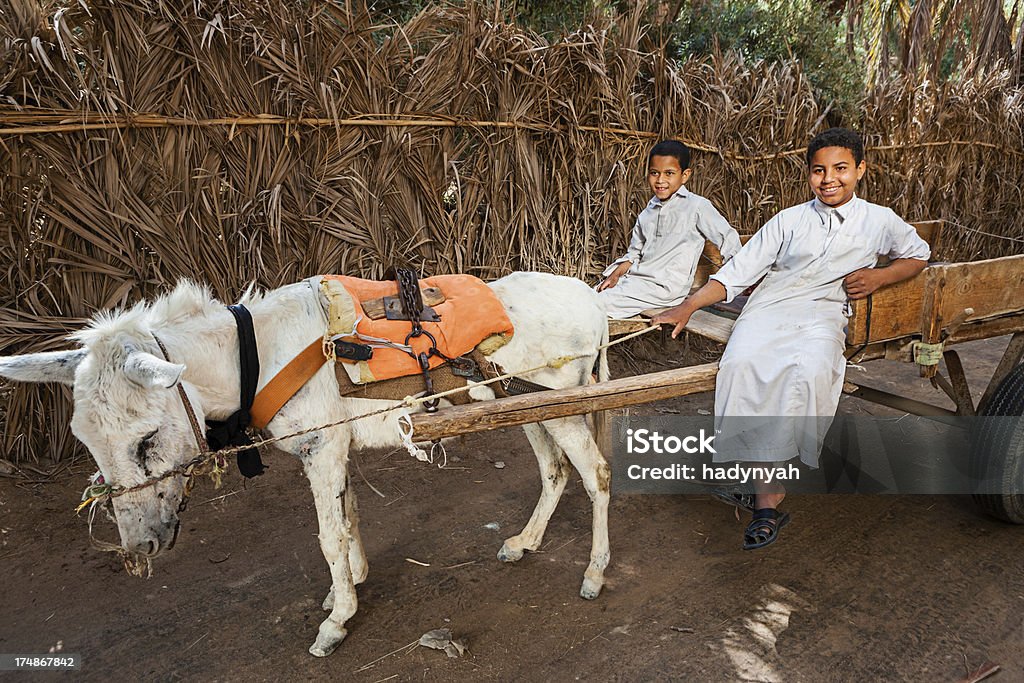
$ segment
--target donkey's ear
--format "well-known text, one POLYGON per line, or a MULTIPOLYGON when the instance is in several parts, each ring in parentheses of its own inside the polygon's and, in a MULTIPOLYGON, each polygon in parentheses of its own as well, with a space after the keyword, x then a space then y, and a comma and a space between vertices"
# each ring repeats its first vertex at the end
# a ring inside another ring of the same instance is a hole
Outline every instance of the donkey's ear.
POLYGON ((58 382, 69 385, 74 385, 75 370, 88 353, 88 349, 81 349, 0 357, 0 376, 17 381, 28 382, 58 382))
POLYGON ((176 385, 185 369, 185 365, 168 362, 146 352, 137 350, 130 352, 125 362, 124 371, 127 377, 133 382, 145 388, 170 388, 176 385))

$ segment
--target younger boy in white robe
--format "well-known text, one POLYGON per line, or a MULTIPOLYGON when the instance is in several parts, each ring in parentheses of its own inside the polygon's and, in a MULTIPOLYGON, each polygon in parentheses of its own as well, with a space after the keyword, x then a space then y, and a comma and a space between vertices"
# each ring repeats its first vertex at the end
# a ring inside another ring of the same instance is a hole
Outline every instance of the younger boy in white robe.
POLYGON ((730 259, 740 248, 740 240, 736 231, 708 200, 688 190, 684 185, 691 177, 690 150, 678 141, 668 140, 657 143, 650 151, 648 165, 648 182, 654 195, 637 219, 626 254, 611 264, 602 274, 604 278, 596 288, 610 318, 617 319, 629 318, 644 310, 677 305, 689 294, 697 266, 707 239, 717 245, 724 259, 730 259))
MULTIPOLYGON (((751 417, 787 418, 763 421, 753 442, 723 458, 761 463, 785 461, 798 455, 807 466, 816 467, 824 435, 836 412, 845 374, 845 328, 850 300, 864 299, 881 287, 913 277, 926 267, 931 250, 912 227, 890 210, 856 197, 855 190, 866 169, 862 139, 855 131, 834 128, 817 135, 807 149, 808 179, 814 200, 781 211, 760 229, 741 250, 698 291, 680 305, 656 317, 653 322, 674 324, 673 338, 681 332, 694 311, 722 300, 729 301, 763 277, 736 321, 717 375, 715 407, 716 427, 725 434, 742 432, 751 417), (887 267, 875 268, 879 255, 892 259, 887 267)), ((790 516, 777 509, 786 493, 781 483, 756 484, 754 502, 740 507, 752 507, 753 519, 744 533, 744 549, 756 549, 773 543, 790 516)))

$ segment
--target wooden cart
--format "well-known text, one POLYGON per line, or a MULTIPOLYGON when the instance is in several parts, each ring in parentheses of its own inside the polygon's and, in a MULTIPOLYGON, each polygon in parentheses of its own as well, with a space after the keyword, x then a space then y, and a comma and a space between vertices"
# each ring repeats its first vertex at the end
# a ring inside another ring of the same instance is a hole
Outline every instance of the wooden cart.
MULTIPOLYGON (((921 373, 953 399, 955 411, 847 381, 843 386, 846 394, 913 414, 927 416, 1022 416, 1024 408, 1024 255, 972 262, 932 264, 914 278, 876 292, 870 299, 855 302, 847 333, 847 359, 856 363, 883 358, 918 363, 921 373), (974 404, 959 356, 953 347, 964 342, 1008 335, 1013 335, 978 404, 974 404), (946 376, 939 372, 939 358, 945 360, 946 376)), ((562 390, 554 390, 445 409, 430 415, 415 415, 412 422, 417 439, 431 439, 650 402, 714 389, 717 362, 562 390)), ((1014 483, 1013 491, 1024 485, 1024 419, 987 421, 978 419, 972 434, 971 472, 981 478, 1014 483)), ((692 316, 686 331, 724 344, 728 340, 736 316, 724 310, 701 310, 692 316)), ((1009 522, 1024 524, 1024 495, 975 495, 985 512, 1009 522)), ((647 328, 656 309, 632 319, 610 322, 610 333, 614 337, 647 328)), ((943 225, 939 220, 914 224, 921 236, 937 251, 943 238, 943 225)), ((716 249, 710 243, 705 250, 706 259, 695 277, 695 288, 703 284, 721 261, 716 249)))

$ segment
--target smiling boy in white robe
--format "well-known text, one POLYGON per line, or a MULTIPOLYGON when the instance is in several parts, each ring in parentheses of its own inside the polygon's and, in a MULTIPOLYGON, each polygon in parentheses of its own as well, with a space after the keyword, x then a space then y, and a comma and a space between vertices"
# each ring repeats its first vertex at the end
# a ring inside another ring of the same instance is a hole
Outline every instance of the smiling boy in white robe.
MULTIPOLYGON (((766 223, 736 255, 698 291, 680 305, 656 317, 653 322, 674 324, 673 338, 681 332, 694 311, 722 300, 729 301, 764 276, 736 321, 716 378, 715 425, 726 433, 743 431, 743 418, 785 418, 763 421, 752 444, 729 453, 728 459, 755 462, 781 462, 797 456, 808 466, 816 467, 823 437, 837 408, 845 373, 845 328, 849 300, 864 299, 879 288, 915 276, 926 266, 931 250, 912 227, 890 210, 856 197, 855 190, 866 169, 862 139, 854 131, 832 128, 814 137, 807 149, 808 178, 815 200, 783 210, 766 223), (875 268, 879 255, 892 259, 887 267, 875 268)), ((752 521, 744 533, 744 549, 755 549, 771 544, 790 517, 777 509, 786 494, 781 483, 756 485, 752 521)))
POLYGON ((628 318, 648 309, 672 306, 681 302, 690 292, 695 271, 707 240, 713 242, 727 261, 741 248, 738 233, 707 199, 691 192, 684 186, 692 174, 689 149, 679 141, 668 140, 657 143, 650 151, 648 162, 648 182, 654 195, 637 219, 626 254, 615 261, 603 273, 604 278, 596 288, 610 318, 617 319, 628 318))

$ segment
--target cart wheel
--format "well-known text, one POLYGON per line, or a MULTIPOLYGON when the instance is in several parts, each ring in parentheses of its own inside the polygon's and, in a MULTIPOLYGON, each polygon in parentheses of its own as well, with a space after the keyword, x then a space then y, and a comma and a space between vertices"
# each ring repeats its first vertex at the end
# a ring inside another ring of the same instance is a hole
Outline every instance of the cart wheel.
MULTIPOLYGON (((972 430, 971 475, 981 480, 1000 482, 1004 491, 1020 490, 1024 484, 1024 417, 1024 363, 1012 370, 999 385, 977 420, 972 430), (989 417, 997 417, 1001 419, 985 419, 989 417)), ((1002 520, 1017 524, 1024 524, 1024 494, 975 494, 973 498, 987 514, 1002 520)))

